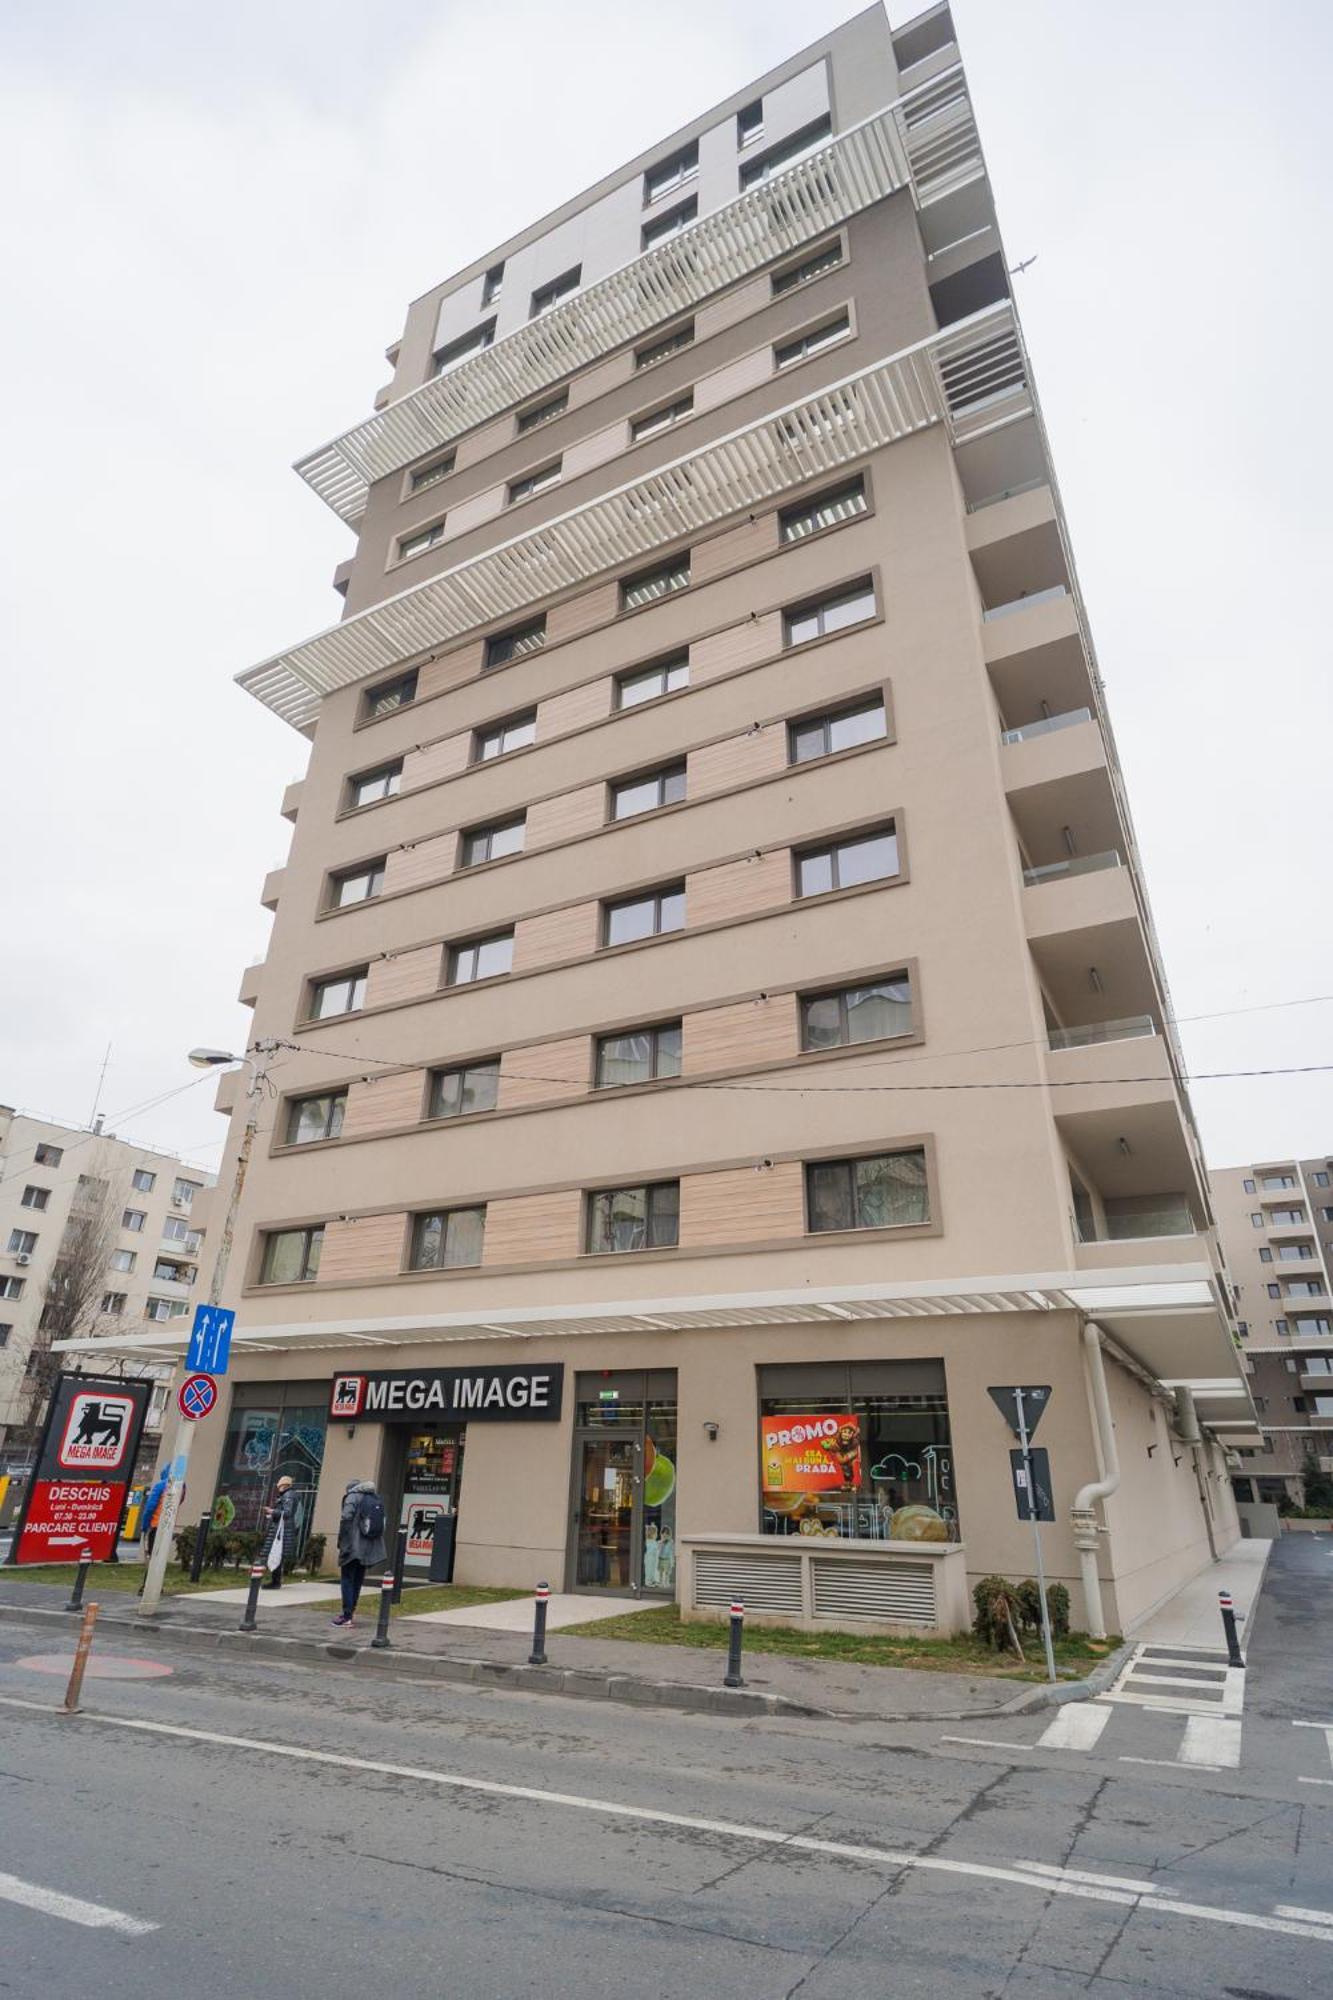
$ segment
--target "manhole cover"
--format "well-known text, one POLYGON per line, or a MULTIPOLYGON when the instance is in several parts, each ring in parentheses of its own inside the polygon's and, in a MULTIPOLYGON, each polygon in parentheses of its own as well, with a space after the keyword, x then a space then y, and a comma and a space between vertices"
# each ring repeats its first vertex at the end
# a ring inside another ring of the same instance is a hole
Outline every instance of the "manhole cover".
MULTIPOLYGON (((88 1660, 85 1671, 87 1678, 143 1679, 170 1675, 174 1670, 169 1666, 145 1659, 93 1654, 88 1660)), ((13 1663, 17 1667, 48 1674, 68 1676, 74 1663, 74 1654, 48 1654, 22 1657, 13 1663)))

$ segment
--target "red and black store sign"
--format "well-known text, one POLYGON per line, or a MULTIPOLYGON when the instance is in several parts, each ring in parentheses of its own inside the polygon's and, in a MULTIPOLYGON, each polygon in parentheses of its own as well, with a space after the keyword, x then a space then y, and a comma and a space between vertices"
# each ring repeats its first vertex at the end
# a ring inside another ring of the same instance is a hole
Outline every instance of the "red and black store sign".
POLYGON ((52 1398, 34 1472, 17 1522, 10 1561, 18 1564, 77 1560, 80 1546, 88 1548, 96 1560, 107 1560, 114 1551, 127 1503, 129 1484, 153 1387, 149 1381, 61 1374, 52 1398))

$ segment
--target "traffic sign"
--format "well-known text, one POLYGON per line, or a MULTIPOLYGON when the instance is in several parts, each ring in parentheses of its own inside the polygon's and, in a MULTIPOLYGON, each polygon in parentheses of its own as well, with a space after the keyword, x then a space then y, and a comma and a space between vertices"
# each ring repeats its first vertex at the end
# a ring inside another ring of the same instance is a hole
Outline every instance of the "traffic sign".
POLYGON ((193 1374, 186 1377, 178 1392, 178 1404, 182 1417, 192 1421, 198 1421, 210 1414, 216 1404, 218 1392, 216 1383, 210 1376, 203 1374, 193 1374))
POLYGON ((1023 1400, 1022 1416, 1025 1420, 1026 1438, 1031 1441, 1051 1394, 1051 1385, 1026 1386, 989 1387, 988 1392, 1015 1435, 1021 1438, 1024 1434, 1024 1424, 1020 1420, 1018 1397, 1021 1392, 1023 1400))
POLYGON ((1050 1477, 1048 1452, 1043 1447, 1028 1450, 1026 1466, 1024 1452, 1020 1449, 1010 1450, 1011 1472, 1019 1521, 1054 1522, 1056 1517, 1050 1477))
POLYGON ((208 1304, 198 1304, 195 1309, 186 1363, 187 1369, 215 1376, 225 1375, 228 1368, 231 1341, 236 1311, 208 1304))

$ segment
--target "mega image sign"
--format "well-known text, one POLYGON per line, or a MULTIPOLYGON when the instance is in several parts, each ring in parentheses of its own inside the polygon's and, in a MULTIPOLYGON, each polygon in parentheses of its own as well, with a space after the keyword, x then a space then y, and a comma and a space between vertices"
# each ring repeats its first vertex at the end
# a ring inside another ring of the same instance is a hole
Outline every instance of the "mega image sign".
POLYGON ((110 1380, 62 1374, 52 1397, 35 1471, 16 1530, 11 1560, 20 1563, 74 1560, 85 1545, 99 1561, 113 1554, 152 1386, 144 1380, 110 1380))
POLYGON ((398 1420, 421 1416, 444 1422, 475 1421, 556 1421, 561 1415, 564 1364, 555 1363, 540 1367, 491 1367, 345 1373, 333 1377, 330 1398, 330 1420, 398 1420))

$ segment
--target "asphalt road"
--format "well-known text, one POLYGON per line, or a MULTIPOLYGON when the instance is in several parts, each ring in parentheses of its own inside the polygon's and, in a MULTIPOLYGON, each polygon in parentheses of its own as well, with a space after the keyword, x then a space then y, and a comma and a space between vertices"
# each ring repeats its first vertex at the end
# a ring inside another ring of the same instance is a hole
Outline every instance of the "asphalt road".
POLYGON ((391 2000, 612 2000, 905 2000, 905 1996, 1221 1995, 1226 2000, 1281 2000, 1333 1991, 1333 1559, 1326 1544, 1290 1538, 1279 1546, 1255 1623, 1244 1683, 1204 1663, 1139 1662, 1123 1700, 1080 1705, 1070 1743, 1044 1742, 1058 1711, 977 1724, 873 1725, 712 1719, 569 1699, 360 1678, 328 1668, 226 1663, 148 1640, 134 1650, 173 1669, 156 1679, 89 1681, 78 1718, 55 1715, 63 1683, 21 1662, 58 1646, 50 1627, 0 1620, 0 1995, 165 2000, 391 1996, 391 2000), (1215 1756, 1239 1761, 1192 1765, 1178 1761, 1192 1724, 1215 1756))

